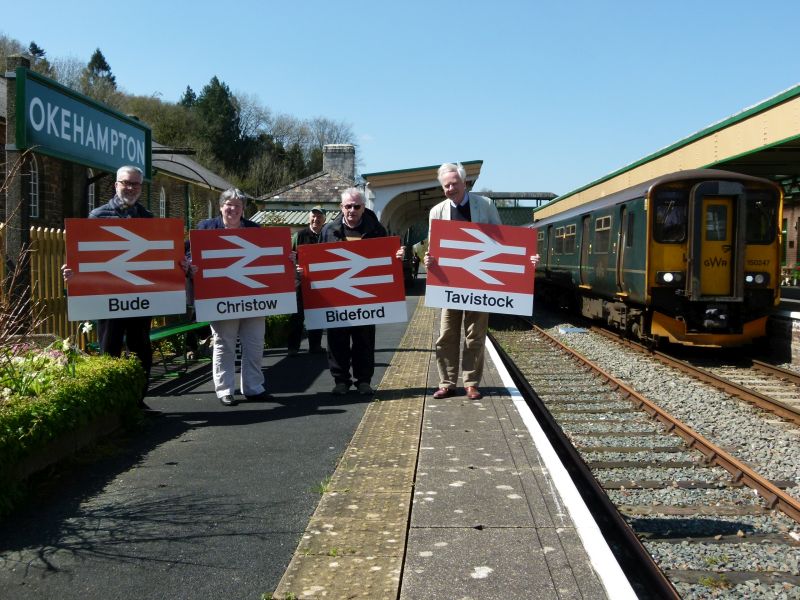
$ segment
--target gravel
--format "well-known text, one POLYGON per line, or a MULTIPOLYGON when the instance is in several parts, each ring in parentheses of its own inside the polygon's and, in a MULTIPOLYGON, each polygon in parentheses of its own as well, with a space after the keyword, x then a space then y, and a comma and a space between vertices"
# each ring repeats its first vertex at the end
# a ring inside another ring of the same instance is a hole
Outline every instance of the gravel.
MULTIPOLYGON (((701 454, 688 450, 678 436, 659 438, 655 434, 661 426, 638 411, 614 413, 606 418, 565 412, 609 408, 631 408, 628 402, 620 403, 611 393, 587 394, 586 386, 573 374, 549 376, 536 363, 546 359, 543 355, 519 353, 515 358, 534 388, 566 430, 571 440, 581 449, 584 460, 593 462, 646 461, 646 466, 594 470, 595 477, 604 482, 653 481, 666 482, 664 488, 607 490, 610 497, 619 505, 646 507, 655 514, 625 516, 640 535, 673 538, 731 536, 742 543, 669 542, 649 538, 645 543, 664 569, 712 572, 698 583, 684 583, 679 577, 675 586, 683 598, 780 598, 800 600, 800 587, 794 582, 780 582, 780 576, 798 576, 800 549, 787 534, 800 541, 800 524, 780 513, 748 514, 753 507, 767 508, 762 498, 750 488, 728 486, 730 475, 718 466, 701 469, 669 466, 658 467, 658 462, 702 462, 701 454), (658 514, 659 507, 715 506, 739 513, 732 516, 658 514), (724 574, 767 573, 778 578, 777 582, 766 580, 729 581, 724 574), (672 481, 701 481, 715 486, 710 489, 683 489, 671 486, 672 481), (590 450, 601 446, 650 448, 655 451, 603 452, 590 450), (641 435, 628 438, 614 435, 624 431, 654 432, 653 436, 641 435), (747 541, 752 535, 768 536, 756 544, 747 541), (586 435, 607 432, 611 435, 586 435), (662 452, 666 448, 679 451, 662 452)), ((644 356, 590 332, 571 333, 564 319, 548 317, 547 332, 664 408, 692 428, 772 480, 795 484, 786 491, 800 499, 800 429, 644 356)))

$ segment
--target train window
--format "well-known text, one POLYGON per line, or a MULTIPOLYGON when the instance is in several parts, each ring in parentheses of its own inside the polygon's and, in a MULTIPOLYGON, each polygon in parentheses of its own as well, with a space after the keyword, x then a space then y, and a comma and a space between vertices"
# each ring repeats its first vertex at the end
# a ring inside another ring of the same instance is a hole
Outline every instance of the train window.
POLYGON ((576 224, 566 225, 564 243, 564 254, 574 254, 576 245, 576 224))
POLYGON ((747 213, 746 242, 753 244, 767 244, 774 241, 777 230, 778 200, 777 196, 764 192, 749 192, 747 198, 747 213))
POLYGON ((596 219, 595 224, 595 228, 594 245, 593 249, 594 253, 608 253, 610 245, 611 221, 611 216, 604 216, 596 219))
POLYGON ((728 236, 727 230, 728 206, 721 204, 713 204, 709 203, 706 208, 706 241, 726 241, 728 236))
POLYGON ((563 254, 564 250, 564 243, 565 227, 560 227, 556 228, 554 252, 557 254, 563 254))
POLYGON ((537 241, 540 243, 544 242, 544 232, 543 230, 539 230, 537 233, 537 241))
POLYGON ((685 241, 687 232, 687 220, 688 192, 684 190, 667 190, 658 191, 655 198, 654 205, 655 216, 653 234, 655 241, 662 243, 679 243, 685 241))

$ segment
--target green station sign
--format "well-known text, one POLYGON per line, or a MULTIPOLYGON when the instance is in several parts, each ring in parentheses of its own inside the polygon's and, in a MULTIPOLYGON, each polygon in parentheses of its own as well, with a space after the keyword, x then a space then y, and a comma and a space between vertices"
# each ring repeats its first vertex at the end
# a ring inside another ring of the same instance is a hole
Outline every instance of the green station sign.
POLYGON ((19 150, 32 149, 36 152, 106 171, 114 171, 124 165, 133 165, 141 168, 147 180, 151 179, 151 129, 144 124, 23 67, 17 67, 16 72, 16 145, 19 150))

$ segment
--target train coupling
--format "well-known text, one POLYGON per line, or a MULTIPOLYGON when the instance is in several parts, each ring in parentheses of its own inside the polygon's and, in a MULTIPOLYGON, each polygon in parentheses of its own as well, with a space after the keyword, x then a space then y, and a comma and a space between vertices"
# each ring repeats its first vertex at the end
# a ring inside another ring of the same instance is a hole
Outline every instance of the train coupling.
POLYGON ((729 317, 726 307, 719 305, 708 305, 705 310, 703 318, 703 327, 707 329, 716 329, 718 330, 727 328, 729 325, 729 317))

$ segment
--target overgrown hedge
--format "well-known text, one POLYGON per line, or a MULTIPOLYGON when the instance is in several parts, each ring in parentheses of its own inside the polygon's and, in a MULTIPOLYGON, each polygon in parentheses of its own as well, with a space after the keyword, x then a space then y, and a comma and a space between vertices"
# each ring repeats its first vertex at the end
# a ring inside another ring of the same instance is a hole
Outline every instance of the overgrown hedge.
POLYGON ((144 371, 137 359, 117 359, 105 356, 79 358, 75 365, 75 374, 66 376, 50 389, 36 397, 12 397, 0 403, 0 515, 8 510, 19 493, 19 483, 16 479, 17 468, 21 461, 44 450, 46 446, 60 437, 89 425, 99 418, 113 414, 118 415, 123 423, 131 423, 140 418, 138 404, 145 379, 144 371))

